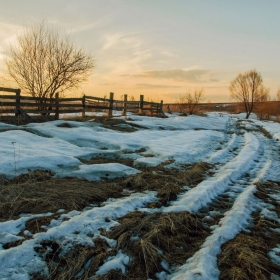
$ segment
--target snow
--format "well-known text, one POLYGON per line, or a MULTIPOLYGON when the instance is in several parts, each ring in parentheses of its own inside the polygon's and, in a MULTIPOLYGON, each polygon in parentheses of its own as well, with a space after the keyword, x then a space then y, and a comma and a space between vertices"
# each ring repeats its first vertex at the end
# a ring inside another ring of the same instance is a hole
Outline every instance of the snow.
MULTIPOLYGON (((61 223, 60 226, 50 228, 47 232, 35 234, 32 239, 25 241, 21 246, 0 251, 0 279, 29 279, 27 275, 29 273, 38 273, 43 271, 47 271, 46 265, 41 258, 40 254, 34 251, 34 246, 40 246, 40 242, 44 240, 54 240, 60 244, 65 252, 72 248, 76 244, 94 246, 94 241, 87 235, 92 234, 96 237, 99 236, 107 241, 108 245, 112 247, 116 246, 116 241, 108 239, 100 235, 99 228, 103 228, 107 230, 119 224, 114 220, 125 215, 130 212, 139 209, 148 203, 156 200, 156 194, 153 192, 148 192, 143 194, 133 194, 130 196, 123 199, 111 200, 103 204, 103 207, 94 207, 90 210, 82 212, 66 222, 61 223), (110 223, 105 221, 106 217, 110 219, 110 223), (82 231, 78 234, 75 234, 77 230, 82 231), (21 270, 22 266, 26 269, 21 270)), ((12 221, 8 221, 7 224, 12 223, 12 221)), ((10 227, 14 228, 14 224, 10 227)))
MULTIPOLYGON (((191 279, 210 280, 218 279, 219 275, 219 271, 217 265, 217 256, 221 251, 221 246, 226 242, 234 238, 240 231, 245 229, 252 222, 251 214, 257 207, 256 199, 253 195, 257 188, 253 185, 250 185, 241 193, 234 203, 230 211, 228 211, 220 221, 219 225, 214 228, 212 235, 207 238, 200 250, 195 253, 194 256, 189 259, 186 264, 181 267, 179 271, 170 276, 170 279, 178 280, 183 279, 191 279)), ((269 164, 257 175, 259 180, 265 173, 265 171, 269 168, 269 164)))
MULTIPOLYGON (((252 115, 251 122, 241 122, 250 131, 239 133, 234 129, 236 120, 245 116, 209 113, 207 117, 192 116, 182 117, 173 114, 166 118, 157 118, 141 116, 119 117, 127 122, 118 126, 122 128, 129 128, 135 124, 139 126, 135 132, 118 131, 103 127, 93 120, 89 122, 80 122, 61 120, 39 124, 35 123, 22 126, 16 126, 0 123, 0 150, 1 158, 0 175, 9 179, 32 170, 40 169, 53 171, 57 177, 75 177, 93 181, 123 177, 139 173, 142 166, 155 167, 170 159, 175 161, 168 167, 179 167, 183 163, 195 163, 201 161, 206 161, 215 165, 212 171, 216 174, 208 177, 194 188, 185 185, 184 192, 168 206, 157 209, 145 208, 147 204, 157 200, 156 192, 130 193, 125 197, 117 199, 109 199, 100 206, 91 204, 81 211, 73 211, 63 214, 63 209, 57 210, 62 215, 57 219, 53 219, 48 226, 44 227, 46 231, 34 235, 25 229, 24 234, 32 238, 15 247, 8 249, 2 248, 5 244, 23 239, 17 234, 24 229, 27 221, 36 217, 52 215, 54 213, 24 214, 16 220, 11 220, 0 223, 0 279, 23 279, 29 280, 32 273, 40 273, 47 277, 49 272, 42 255, 34 250, 44 240, 54 240, 61 245, 62 253, 66 253, 75 245, 96 246, 91 236, 103 238, 111 248, 116 246, 116 240, 106 238, 99 232, 100 227, 107 230, 119 224, 117 219, 135 210, 151 213, 161 211, 165 213, 183 211, 196 213, 205 208, 225 192, 234 202, 230 210, 224 213, 218 224, 213 226, 211 235, 207 238, 197 252, 182 265, 175 270, 163 261, 163 268, 172 272, 169 276, 165 270, 156 274, 157 279, 219 279, 219 270, 217 264, 217 256, 221 251, 222 245, 250 226, 252 212, 260 208, 260 204, 253 194, 257 190, 254 184, 258 181, 279 180, 280 166, 279 154, 280 124, 272 122, 260 122, 252 115), (96 158, 112 159, 112 163, 96 164, 87 164, 85 160, 96 158), (273 139, 268 139, 253 129, 261 125, 272 135, 273 139), (117 158, 130 158, 133 162, 133 168, 113 161, 117 158), (144 152, 137 151, 144 148, 144 152)), ((102 275, 113 269, 120 269, 124 274, 132 259, 119 249, 117 254, 108 258, 95 274, 102 275)), ((273 208, 266 205, 261 211, 262 216, 280 224, 280 220, 273 208)), ((268 253, 275 263, 280 264, 280 243, 268 253)), ((218 211, 209 211, 203 221, 210 220, 222 213, 218 211)), ((93 259, 90 259, 75 277, 80 277, 93 259)), ((280 191, 270 195, 275 199, 280 199, 280 191)), ((138 241, 138 235, 130 238, 138 241)))
POLYGON ((279 127, 279 123, 274 122, 270 121, 254 121, 254 123, 260 126, 263 126, 272 136, 272 137, 278 141, 280 141, 280 134, 279 127))
POLYGON ((236 179, 249 170, 251 166, 250 163, 256 158, 259 145, 257 138, 251 134, 245 134, 245 145, 239 154, 234 159, 223 166, 215 176, 205 180, 196 187, 192 189, 188 192, 181 196, 172 206, 167 208, 164 212, 176 212, 180 211, 197 212, 199 209, 208 204, 220 194, 229 188, 229 184, 236 179))
POLYGON ((130 259, 127 255, 123 254, 121 250, 119 250, 116 256, 112 257, 109 257, 105 262, 98 270, 96 273, 96 275, 102 275, 107 273, 108 271, 113 270, 121 270, 123 274, 126 272, 126 266, 129 263, 130 259))
MULTIPOLYGON (((181 130, 175 131, 141 130, 133 133, 114 131, 100 127, 100 125, 95 123, 82 123, 70 121, 56 121, 39 124, 33 123, 23 127, 24 131, 20 128, 15 131, 6 131, 1 133, 0 144, 0 148, 2 163, 0 170, 0 175, 11 178, 19 174, 26 173, 30 170, 40 169, 53 171, 59 176, 63 177, 68 176, 74 172, 77 176, 86 178, 99 179, 100 175, 95 177, 87 174, 98 173, 97 167, 89 167, 84 165, 79 159, 89 159, 92 157, 99 157, 114 158, 120 155, 122 157, 131 157, 136 160, 136 164, 149 161, 154 166, 166 160, 173 159, 178 163, 193 163, 202 160, 206 157, 211 155, 219 146, 219 142, 224 140, 224 133, 213 130, 183 130, 184 127, 189 127, 189 122, 184 126, 183 120, 179 122, 175 116, 174 126, 179 123, 181 130), (145 155, 135 154, 134 155, 124 154, 124 152, 133 152, 144 147, 149 154, 155 155, 157 159, 149 160, 145 159, 145 155), (69 124, 72 127, 58 127, 65 123, 69 124), (108 150, 102 150, 105 146, 108 150)), ((204 120, 208 123, 209 127, 215 127, 207 122, 207 118, 203 117, 198 123, 198 128, 205 127, 204 120)), ((127 174, 122 167, 116 165, 114 169, 118 168, 124 175, 127 174)), ((228 121, 226 117, 220 126, 224 129, 228 121)), ((172 120, 164 119, 158 119, 162 122, 165 120, 170 124, 172 120)), ((109 165, 107 169, 113 167, 109 165)))
POLYGON ((79 178, 83 178, 90 181, 95 181, 100 180, 103 178, 108 178, 113 179, 139 173, 140 171, 137 170, 118 163, 109 163, 107 164, 102 164, 84 165, 80 166, 80 170, 75 170, 71 172, 64 172, 66 173, 60 175, 60 177, 64 177, 71 176, 79 178))

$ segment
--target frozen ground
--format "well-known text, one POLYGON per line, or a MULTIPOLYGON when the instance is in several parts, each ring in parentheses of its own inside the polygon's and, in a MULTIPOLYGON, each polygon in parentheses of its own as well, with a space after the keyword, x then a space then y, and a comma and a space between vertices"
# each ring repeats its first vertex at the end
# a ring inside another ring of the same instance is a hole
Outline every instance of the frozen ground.
MULTIPOLYGON (((134 193, 122 199, 109 200, 98 207, 90 206, 83 211, 64 214, 69 219, 65 221, 61 218, 51 222, 46 232, 38 233, 18 246, 7 249, 3 248, 4 244, 22 239, 18 234, 25 228, 25 223, 35 216, 26 214, 17 220, 7 221, 0 223, 0 279, 31 279, 31 275, 39 273, 48 278, 49 271, 44 258, 34 248, 43 240, 55 240, 61 244, 64 254, 75 245, 95 246, 89 235, 101 236, 112 248, 116 246, 116 240, 105 238, 98 229, 102 228, 107 230, 119 224, 117 219, 135 210, 149 212, 160 211, 164 213, 181 212, 197 213, 218 199, 222 195, 228 195, 232 200, 232 205, 215 226, 198 251, 181 266, 157 273, 157 279, 218 279, 220 274, 217 263, 217 258, 223 244, 232 239, 240 232, 247 229, 252 223, 252 213, 263 207, 263 203, 254 196, 256 182, 279 181, 280 167, 279 150, 280 124, 271 122, 263 122, 255 120, 246 121, 239 116, 210 113, 207 117, 192 116, 182 117, 171 115, 164 119, 139 116, 132 116, 128 119, 121 117, 126 123, 119 126, 137 129, 133 132, 118 131, 103 127, 93 119, 88 122, 79 122, 62 120, 45 123, 24 125, 19 127, 0 123, 0 150, 1 158, 0 175, 10 179, 20 174, 39 169, 54 171, 56 177, 62 178, 71 176, 94 181, 124 177, 141 172, 137 166, 156 166, 168 160, 175 160, 166 168, 179 167, 183 164, 193 164, 200 161, 215 164, 214 175, 208 177, 194 188, 190 189, 186 186, 185 192, 167 206, 156 210, 145 207, 147 203, 157 201, 156 192, 134 193), (102 157, 112 161, 104 164, 85 164, 83 160, 89 160, 94 157, 102 157), (134 160, 134 167, 114 162, 115 157, 134 160), (262 127, 270 134, 271 138, 263 134, 262 127)), ((97 270, 96 275, 102 275, 113 269, 120 269, 124 274, 131 258, 120 250, 115 257, 111 257, 97 270)), ((273 218, 280 233, 280 220, 271 204, 266 204, 268 211, 262 214, 273 218)), ((274 263, 280 264, 279 244, 269 253, 274 263)), ((279 190, 272 195, 279 201, 280 195, 279 190)), ((211 213, 205 217, 211 219, 211 213)), ((51 213, 41 213, 46 216, 51 213)), ((82 275, 83 271, 76 276, 82 275)))

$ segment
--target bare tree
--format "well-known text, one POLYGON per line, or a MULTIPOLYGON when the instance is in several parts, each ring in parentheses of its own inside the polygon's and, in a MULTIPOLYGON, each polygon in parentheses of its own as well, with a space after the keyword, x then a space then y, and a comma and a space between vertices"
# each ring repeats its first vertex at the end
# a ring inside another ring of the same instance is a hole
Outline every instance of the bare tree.
POLYGON ((246 113, 246 119, 248 119, 253 110, 256 105, 256 102, 264 101, 264 99, 268 98, 268 94, 269 90, 263 86, 263 81, 260 73, 256 72, 256 70, 252 70, 247 72, 238 74, 238 76, 232 81, 231 81, 229 89, 231 93, 231 97, 236 100, 243 103, 246 113))
POLYGON ((193 115, 198 109, 198 104, 203 100, 204 96, 204 90, 203 88, 199 89, 195 88, 197 89, 190 90, 187 92, 185 96, 180 97, 179 101, 180 107, 181 112, 183 107, 187 108, 187 112, 191 115, 193 115))
POLYGON ((94 67, 94 61, 91 55, 86 53, 83 49, 77 48, 66 34, 62 34, 56 29, 49 28, 44 21, 38 25, 27 29, 17 37, 16 43, 10 45, 10 54, 6 60, 6 64, 9 74, 16 82, 19 87, 25 92, 35 97, 53 97, 55 93, 61 93, 78 87, 79 84, 87 80, 91 71, 94 67))
POLYGON ((276 94, 276 101, 280 101, 280 88, 279 88, 276 94))

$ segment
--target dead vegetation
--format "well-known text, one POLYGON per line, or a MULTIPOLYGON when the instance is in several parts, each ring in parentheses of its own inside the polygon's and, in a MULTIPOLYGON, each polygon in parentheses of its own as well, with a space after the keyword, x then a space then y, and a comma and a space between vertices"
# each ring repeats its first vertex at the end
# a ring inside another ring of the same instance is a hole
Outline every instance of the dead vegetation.
POLYGON ((272 139, 272 137, 270 133, 262 126, 259 126, 259 130, 262 134, 263 132, 263 135, 269 139, 272 139))
MULTIPOLYGON (((155 277, 155 273, 163 271, 170 272, 162 262, 163 260, 169 264, 182 264, 196 251, 210 231, 205 229, 199 217, 186 213, 176 213, 164 214, 160 212, 148 215, 139 211, 135 211, 120 219, 120 225, 114 228, 110 232, 100 229, 101 234, 118 241, 116 248, 112 248, 102 239, 92 237, 96 247, 80 246, 74 246, 66 255, 62 255, 60 244, 56 241, 45 240, 35 246, 34 250, 46 261, 51 276, 47 279, 87 279, 96 273, 99 267, 111 256, 115 256, 119 250, 130 256, 130 262, 127 268, 127 272, 124 276, 120 271, 110 271, 105 275, 96 277, 96 279, 146 279, 150 277, 155 277)), ((92 182, 75 178, 58 179, 53 177, 54 173, 39 170, 21 175, 9 181, 3 178, 0 194, 0 209, 1 221, 18 218, 21 213, 33 213, 52 212, 52 215, 30 219, 20 234, 24 239, 6 244, 4 249, 19 246, 24 240, 32 238, 33 234, 46 230, 41 226, 48 226, 52 219, 58 219, 62 213, 56 213, 60 209, 65 209, 64 213, 73 210, 81 210, 92 203, 99 204, 109 198, 114 198, 124 196, 123 190, 128 189, 139 192, 147 190, 153 190, 158 192, 159 201, 147 207, 160 207, 168 204, 170 200, 176 200, 178 193, 183 191, 183 186, 193 187, 204 179, 205 175, 212 166, 206 163, 200 162, 192 166, 184 165, 182 170, 166 168, 173 161, 169 161, 157 167, 151 168, 142 167, 142 173, 125 178, 102 182, 92 182), (27 236, 23 233, 26 229, 30 232, 31 236, 27 236)), ((31 277, 38 280, 47 278, 38 274, 31 277)))
POLYGON ((110 158, 102 157, 99 157, 95 158, 91 158, 90 160, 80 159, 79 159, 82 163, 87 164, 101 164, 112 163, 112 160, 114 163, 118 163, 131 167, 133 167, 133 164, 134 160, 129 158, 126 158, 114 157, 114 159, 110 158))
POLYGON ((263 134, 266 138, 271 139, 272 139, 272 137, 270 133, 262 126, 257 126, 254 128, 249 128, 245 126, 244 127, 244 122, 253 123, 251 120, 238 120, 236 124, 237 128, 240 130, 245 130, 249 132, 259 132, 263 134))
POLYGON ((45 171, 38 171, 31 172, 19 176, 10 181, 2 179, 3 184, 0 190, 0 213, 1 221, 4 221, 18 218, 21 213, 31 213, 35 214, 39 213, 50 212, 54 213, 60 209, 65 209, 65 211, 80 210, 92 203, 96 203, 99 204, 110 197, 115 198, 122 196, 122 187, 114 182, 90 182, 86 180, 74 178, 67 178, 61 179, 51 177, 52 173, 45 171))
POLYGON ((94 120, 95 123, 100 123, 102 127, 106 128, 123 132, 133 132, 137 130, 138 128, 145 129, 145 127, 135 124, 130 119, 126 118, 131 121, 127 124, 126 119, 120 118, 117 118, 105 116, 96 116, 92 115, 92 116, 79 117, 69 118, 64 118, 64 120, 75 121, 81 122, 92 121, 94 120), (123 126, 126 125, 128 126, 123 126))
POLYGON ((154 203, 149 207, 155 207, 166 206, 170 200, 176 200, 178 193, 182 192, 182 188, 185 186, 193 187, 202 181, 205 177, 206 172, 211 168, 210 164, 204 162, 200 162, 185 170, 181 171, 174 169, 165 168, 166 163, 154 168, 142 168, 142 172, 136 175, 132 175, 125 179, 120 183, 124 187, 136 191, 143 191, 148 190, 157 191, 158 193, 159 202, 154 203))
MULTIPOLYGON (((275 222, 266 217, 263 217, 259 211, 253 214, 254 224, 250 229, 250 233, 246 232, 243 232, 239 234, 232 240, 226 243, 222 248, 222 252, 218 257, 218 265, 221 272, 220 279, 231 279, 241 280, 261 279, 259 280, 271 279, 271 274, 279 275, 280 271, 280 267, 271 261, 267 253, 272 249, 275 248, 279 241, 279 236, 273 229, 279 227, 275 222)), ((254 195, 264 201, 273 205, 274 207, 273 212, 274 210, 277 214, 280 218, 280 203, 271 197, 269 194, 274 192, 276 188, 279 189, 279 184, 271 182, 267 182, 263 184, 257 182, 257 191, 254 195)))
MULTIPOLYGON (((2 186, 0 190, 0 221, 4 221, 18 218, 21 213, 29 213, 36 214, 46 212, 50 212, 54 213, 60 209, 65 209, 65 211, 80 210, 92 203, 99 204, 110 198, 115 198, 124 196, 123 189, 127 188, 134 191, 154 190, 158 191, 159 202, 158 206, 165 205, 171 200, 176 199, 178 193, 181 192, 184 185, 193 185, 203 180, 206 171, 210 168, 209 164, 200 162, 187 170, 183 171, 165 168, 164 165, 154 168, 144 168, 142 173, 124 178, 104 181, 92 182, 83 179, 73 178, 54 178, 52 172, 39 170, 20 175, 11 180, 8 180, 2 177, 0 182, 2 186)), ((124 163, 131 164, 129 158, 126 162, 120 161, 120 163, 124 163)))
POLYGON ((267 254, 268 252, 268 245, 267 247, 266 242, 263 238, 256 236, 250 236, 244 233, 240 233, 234 240, 227 243, 222 249, 223 251, 219 258, 219 268, 221 272, 220 279, 230 279, 243 280, 259 279, 261 280, 270 279, 270 273, 279 271, 279 268, 277 269, 276 265, 273 265, 267 254))
MULTIPOLYGON (((119 250, 126 254, 130 257, 130 261, 126 268, 126 273, 116 270, 111 270, 107 274, 93 277, 93 279, 103 280, 108 279, 156 279, 155 273, 163 271, 170 273, 169 269, 161 262, 164 261, 167 265, 178 264, 183 264, 199 247, 210 231, 205 229, 201 221, 194 215, 187 213, 177 213, 163 214, 159 212, 149 215, 136 211, 128 214, 119 220, 120 224, 109 232, 99 230, 108 237, 117 240, 117 246, 114 248, 109 248, 108 244, 101 238, 93 239, 96 247, 89 247, 77 246, 65 255, 61 255, 61 249, 59 244, 54 241, 43 241, 34 249, 41 254, 47 263, 51 275, 50 279, 89 279, 89 277, 95 275, 99 267, 111 256, 115 256, 119 250)), ((35 275, 32 280, 47 279, 40 275, 35 275)))
MULTIPOLYGON (((170 274, 169 265, 179 265, 184 263, 199 247, 210 232, 204 227, 200 219, 194 215, 185 212, 164 214, 160 212, 148 215, 136 211, 127 215, 120 220, 120 225, 114 228, 108 233, 108 237, 117 240, 117 250, 120 249, 131 257, 131 263, 127 270, 126 276, 130 279, 147 279, 149 278, 156 279, 155 273, 163 271, 170 274), (162 262, 166 262, 166 267, 162 262)), ((98 279, 107 279, 103 276, 98 279)))

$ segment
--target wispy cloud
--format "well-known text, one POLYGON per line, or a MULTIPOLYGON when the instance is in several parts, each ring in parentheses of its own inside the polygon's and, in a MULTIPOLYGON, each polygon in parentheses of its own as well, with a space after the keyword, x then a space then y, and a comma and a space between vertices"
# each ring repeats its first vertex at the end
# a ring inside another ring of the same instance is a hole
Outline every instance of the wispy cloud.
POLYGON ((91 30, 95 28, 101 27, 103 25, 103 21, 100 20, 90 24, 87 24, 74 27, 67 30, 67 32, 73 33, 77 33, 91 30))
POLYGON ((1 41, 0 50, 0 71, 3 72, 4 72, 5 68, 4 63, 4 59, 6 56, 8 52, 9 48, 9 44, 14 43, 17 37, 17 35, 23 28, 22 26, 18 26, 18 25, 0 22, 0 43, 1 41), (16 33, 15 34, 15 29, 18 32, 16 33))
POLYGON ((108 34, 104 35, 103 40, 103 44, 102 49, 98 52, 100 59, 103 59, 103 68, 108 72, 118 74, 126 73, 132 71, 132 69, 137 72, 140 72, 143 64, 147 62, 151 58, 152 54, 150 49, 145 42, 140 33, 126 33, 118 32, 116 33, 108 34))
POLYGON ((209 74, 211 77, 211 71, 206 69, 195 69, 191 70, 175 69, 172 69, 168 70, 154 70, 144 71, 138 74, 132 75, 127 75, 130 76, 141 78, 148 78, 165 79, 169 79, 177 81, 197 82, 201 82, 208 81, 209 79, 209 74))

